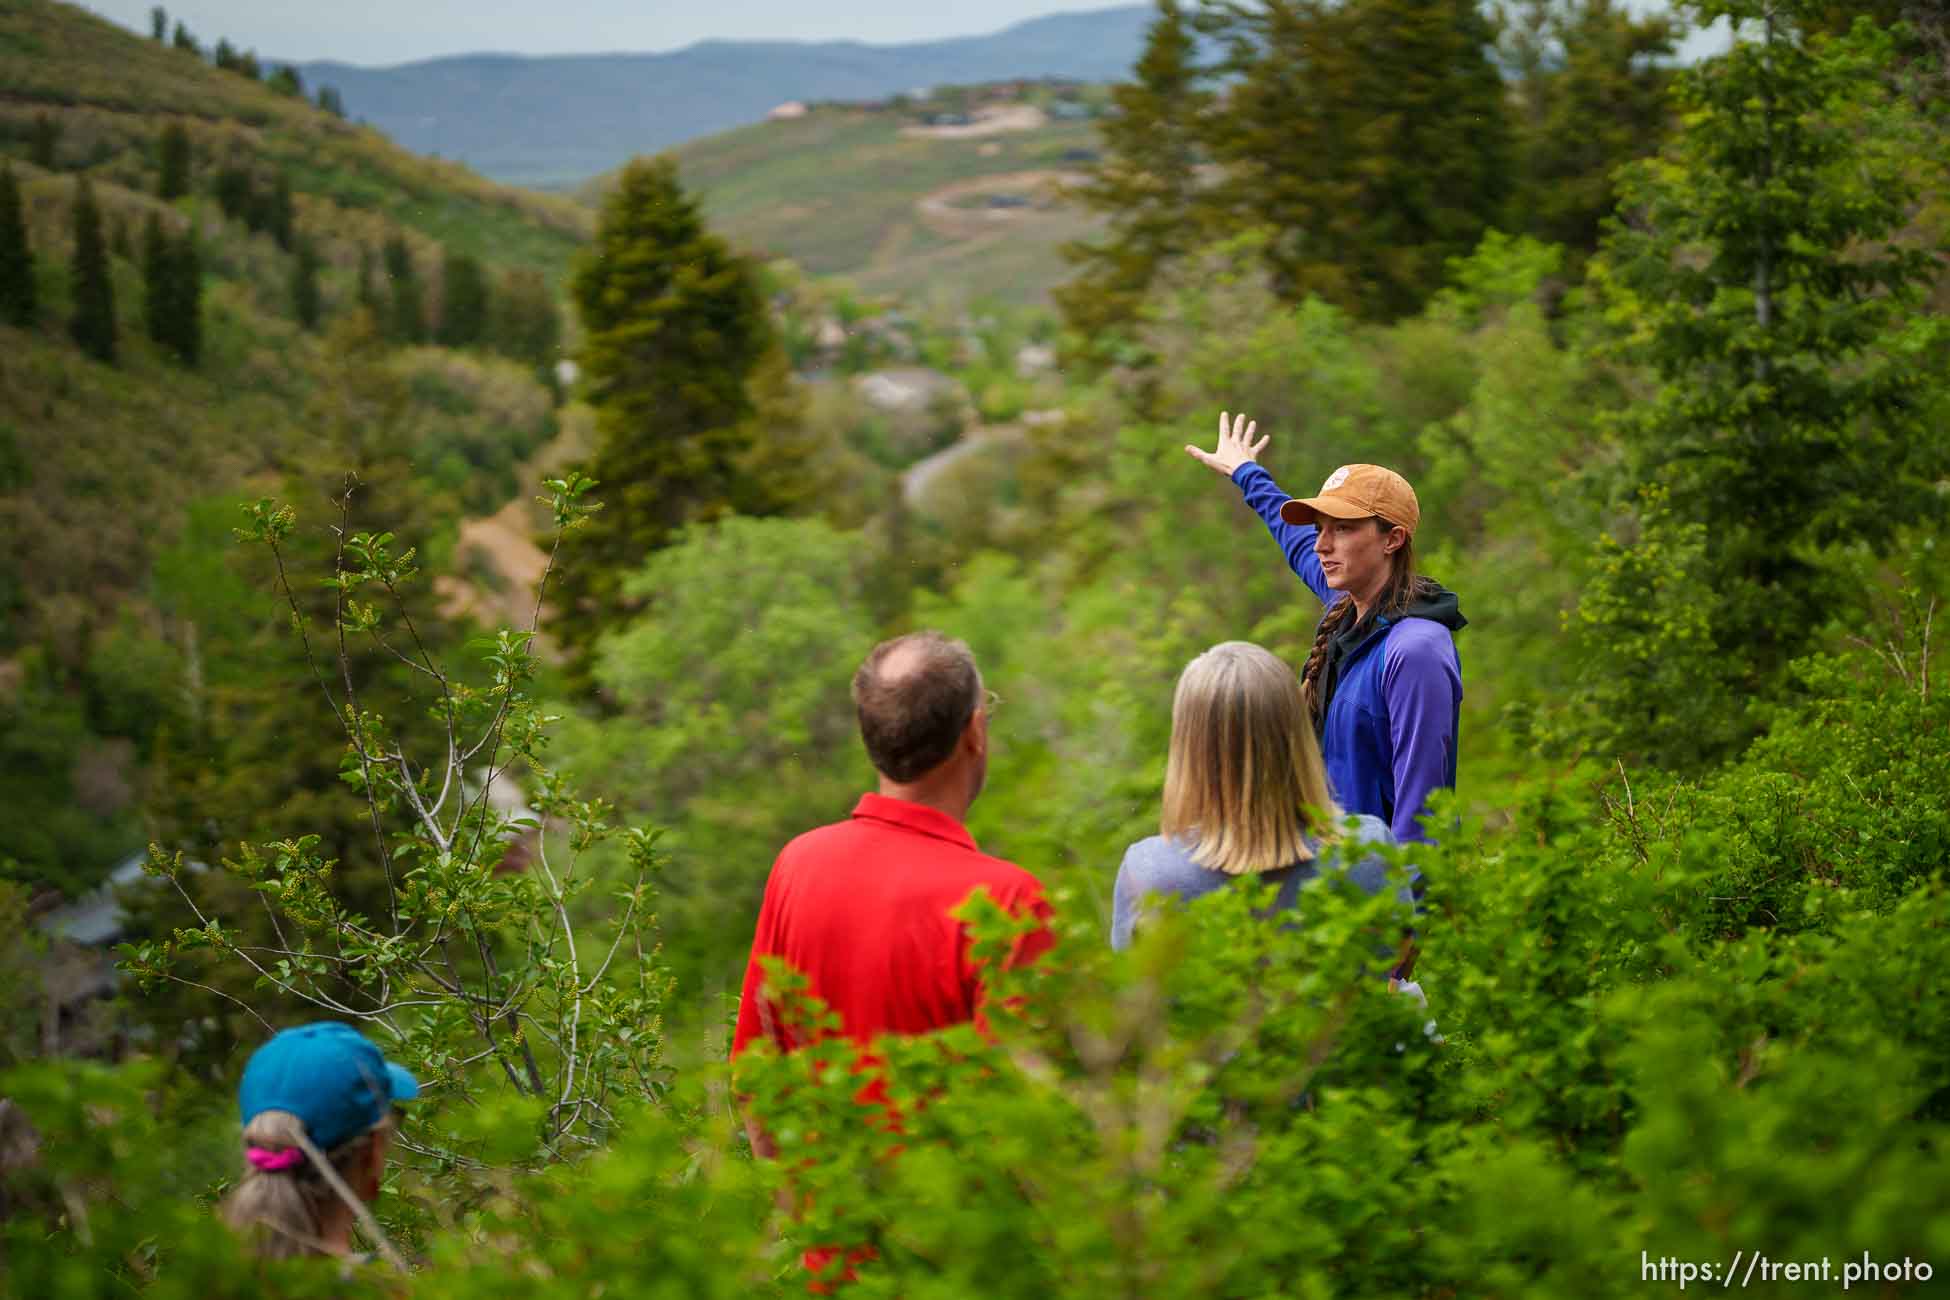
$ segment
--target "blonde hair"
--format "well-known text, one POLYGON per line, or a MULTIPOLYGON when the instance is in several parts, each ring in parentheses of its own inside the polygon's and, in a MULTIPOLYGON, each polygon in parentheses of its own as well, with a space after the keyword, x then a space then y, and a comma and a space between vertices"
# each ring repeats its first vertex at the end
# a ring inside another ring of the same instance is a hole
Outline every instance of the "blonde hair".
POLYGON ((364 1219, 369 1217, 348 1184, 349 1177, 372 1160, 372 1145, 389 1140, 396 1121, 390 1112, 371 1129, 340 1144, 329 1153, 319 1152, 298 1116, 287 1111, 268 1110, 255 1115, 242 1131, 244 1146, 270 1149, 301 1148, 308 1158, 286 1169, 262 1170, 246 1162, 243 1177, 224 1202, 223 1216, 233 1229, 250 1235, 259 1256, 275 1259, 324 1254, 325 1225, 333 1210, 341 1206, 350 1217, 364 1219), (329 1172, 320 1168, 321 1158, 329 1164, 329 1172))
POLYGON ((1235 640, 1215 645, 1186 665, 1176 687, 1160 830, 1167 838, 1192 838, 1191 859, 1200 865, 1229 874, 1258 873, 1313 859, 1315 850, 1308 837, 1328 835, 1338 815, 1298 681, 1288 664, 1256 644, 1235 640))

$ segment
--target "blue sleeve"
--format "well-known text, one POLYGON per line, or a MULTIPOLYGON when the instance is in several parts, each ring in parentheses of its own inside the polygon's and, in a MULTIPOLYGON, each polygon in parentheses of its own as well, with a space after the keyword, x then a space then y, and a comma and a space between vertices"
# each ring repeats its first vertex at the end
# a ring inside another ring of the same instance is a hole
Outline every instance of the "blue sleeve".
POLYGON ((1233 472, 1232 480, 1241 490, 1247 505, 1259 515, 1284 553, 1291 569, 1329 607, 1344 594, 1328 587, 1314 546, 1317 530, 1312 524, 1298 526, 1286 523, 1280 516, 1280 507, 1290 498, 1256 462, 1248 461, 1233 472))
POLYGON ((1428 842, 1430 838, 1420 823, 1431 790, 1455 785, 1457 730, 1461 692, 1459 663, 1448 629, 1427 619, 1412 618, 1403 620, 1390 634, 1385 649, 1382 684, 1388 715, 1392 753, 1394 804, 1391 829, 1398 842, 1428 842))
POLYGON ((1113 910, 1110 932, 1110 945, 1115 950, 1127 949, 1132 942, 1137 916, 1139 898, 1131 867, 1131 853, 1129 849, 1120 865, 1113 892, 1113 910))

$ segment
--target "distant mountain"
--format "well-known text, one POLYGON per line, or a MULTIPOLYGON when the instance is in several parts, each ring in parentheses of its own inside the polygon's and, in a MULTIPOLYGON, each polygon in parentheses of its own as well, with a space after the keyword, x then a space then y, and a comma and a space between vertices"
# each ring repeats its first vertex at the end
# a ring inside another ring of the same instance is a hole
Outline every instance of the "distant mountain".
POLYGON ((336 85, 351 115, 366 120, 409 150, 458 159, 496 180, 529 185, 565 185, 613 168, 630 157, 762 119, 768 110, 786 100, 873 99, 923 87, 1023 78, 1068 77, 1093 81, 1122 80, 1135 61, 1153 11, 1144 4, 1033 19, 991 35, 911 44, 705 42, 671 53, 528 57, 505 55, 458 56, 377 69, 327 61, 299 64, 307 86, 336 85))

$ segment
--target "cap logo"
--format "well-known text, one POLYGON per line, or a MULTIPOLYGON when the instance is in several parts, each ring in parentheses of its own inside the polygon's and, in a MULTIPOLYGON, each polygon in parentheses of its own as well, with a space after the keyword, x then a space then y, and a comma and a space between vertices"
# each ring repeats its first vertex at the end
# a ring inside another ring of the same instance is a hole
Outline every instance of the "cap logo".
POLYGON ((1330 492, 1341 486, 1349 478, 1350 467, 1344 466, 1334 471, 1324 483, 1321 492, 1325 493, 1330 492))

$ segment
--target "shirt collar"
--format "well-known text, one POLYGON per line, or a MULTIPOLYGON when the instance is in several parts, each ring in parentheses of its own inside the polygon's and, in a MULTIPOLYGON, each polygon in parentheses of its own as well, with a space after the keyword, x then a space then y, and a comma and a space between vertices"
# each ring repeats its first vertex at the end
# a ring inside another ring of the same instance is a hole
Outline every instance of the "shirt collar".
POLYGON ((869 792, 862 795, 852 813, 852 817, 876 820, 950 842, 972 851, 979 851, 975 841, 962 823, 935 809, 916 803, 869 792))

